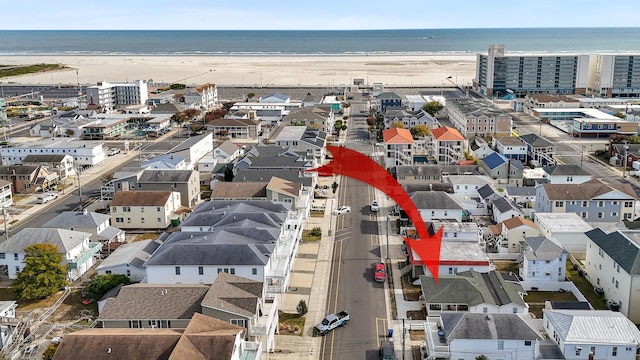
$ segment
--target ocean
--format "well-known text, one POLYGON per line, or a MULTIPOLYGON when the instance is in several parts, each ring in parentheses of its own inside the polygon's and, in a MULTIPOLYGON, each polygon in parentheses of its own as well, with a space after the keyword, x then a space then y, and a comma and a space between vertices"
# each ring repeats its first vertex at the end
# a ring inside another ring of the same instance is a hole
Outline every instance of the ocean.
POLYGON ((640 53, 640 28, 531 28, 527 29, 434 29, 396 30, 328 31, 130 31, 12 31, 8 30, 0 31, 0 56, 15 55, 228 55, 336 55, 404 55, 473 54, 487 51, 489 44, 504 44, 507 52, 575 53, 616 52, 640 53))

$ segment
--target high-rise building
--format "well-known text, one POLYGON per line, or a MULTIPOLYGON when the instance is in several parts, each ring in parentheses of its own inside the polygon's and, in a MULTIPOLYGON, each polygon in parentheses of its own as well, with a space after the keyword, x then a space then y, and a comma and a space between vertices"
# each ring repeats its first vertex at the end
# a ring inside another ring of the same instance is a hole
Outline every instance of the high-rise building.
POLYGON ((636 54, 590 54, 588 86, 587 95, 592 95, 596 97, 615 98, 640 98, 640 55, 636 54))
POLYGON ((86 92, 87 103, 110 109, 114 109, 120 106, 139 105, 146 104, 148 97, 148 89, 147 82, 143 80, 137 80, 132 83, 110 83, 105 81, 99 82, 94 86, 87 87, 86 92))

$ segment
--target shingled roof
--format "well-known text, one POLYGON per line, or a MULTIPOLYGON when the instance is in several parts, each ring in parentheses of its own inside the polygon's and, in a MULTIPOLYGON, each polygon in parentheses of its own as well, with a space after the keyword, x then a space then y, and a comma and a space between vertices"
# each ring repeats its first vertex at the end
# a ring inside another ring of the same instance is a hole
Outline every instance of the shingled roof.
POLYGON ((263 283, 242 277, 222 272, 220 272, 202 302, 202 306, 216 309, 222 311, 229 312, 242 315, 248 317, 256 316, 258 301, 263 297, 263 283))
POLYGON ((638 243, 633 242, 622 233, 618 231, 607 234, 600 228, 596 228, 585 233, 589 238, 629 274, 632 275, 640 275, 640 252, 638 243))
POLYGON ((552 201, 557 200, 586 200, 593 199, 608 193, 615 192, 629 196, 629 198, 635 199, 638 197, 630 184, 607 184, 595 179, 579 184, 543 184, 542 186, 546 194, 548 199, 552 201))

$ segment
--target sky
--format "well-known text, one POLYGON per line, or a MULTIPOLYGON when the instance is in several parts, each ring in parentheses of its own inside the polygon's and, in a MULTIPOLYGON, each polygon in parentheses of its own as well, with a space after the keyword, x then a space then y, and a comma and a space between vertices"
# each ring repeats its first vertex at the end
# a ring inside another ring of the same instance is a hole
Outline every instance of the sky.
POLYGON ((494 28, 587 27, 631 27, 639 25, 628 15, 640 13, 640 1, 618 0, 599 1, 593 0, 538 0, 534 1, 476 0, 364 0, 324 0, 320 1, 300 0, 245 0, 235 1, 213 0, 56 0, 20 0, 3 2, 0 20, 0 30, 249 30, 355 30, 380 29, 494 28))

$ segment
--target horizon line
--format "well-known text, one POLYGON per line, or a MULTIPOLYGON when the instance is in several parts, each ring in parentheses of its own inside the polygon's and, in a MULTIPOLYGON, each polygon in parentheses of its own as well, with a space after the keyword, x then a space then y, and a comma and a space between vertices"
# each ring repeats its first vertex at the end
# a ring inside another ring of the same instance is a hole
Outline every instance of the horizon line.
POLYGON ((264 32, 295 31, 384 31, 396 31, 419 30, 505 30, 509 29, 516 30, 537 29, 535 30, 546 29, 638 29, 640 26, 568 26, 538 27, 534 26, 532 27, 484 27, 440 28, 381 28, 359 29, 156 29, 152 28, 146 29, 125 29, 93 28, 61 29, 0 29, 0 31, 260 31, 264 32))

